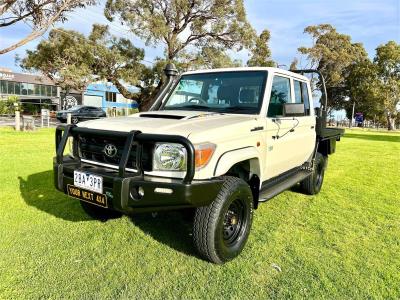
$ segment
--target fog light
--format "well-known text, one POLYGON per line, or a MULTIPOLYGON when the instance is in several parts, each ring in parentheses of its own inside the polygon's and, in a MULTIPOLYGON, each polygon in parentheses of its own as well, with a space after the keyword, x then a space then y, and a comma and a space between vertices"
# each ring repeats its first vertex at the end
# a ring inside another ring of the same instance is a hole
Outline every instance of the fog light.
POLYGON ((156 193, 171 194, 173 193, 173 190, 168 188, 155 188, 154 192, 156 193))
POLYGON ((134 186, 133 188, 132 186, 130 193, 130 197, 134 200, 138 201, 142 199, 144 195, 144 191, 143 187, 139 186, 134 186))

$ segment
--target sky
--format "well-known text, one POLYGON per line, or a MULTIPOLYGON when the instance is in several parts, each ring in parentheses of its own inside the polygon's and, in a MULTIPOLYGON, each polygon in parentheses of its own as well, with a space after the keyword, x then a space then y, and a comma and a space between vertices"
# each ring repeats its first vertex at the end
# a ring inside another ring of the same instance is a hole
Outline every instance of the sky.
MULTIPOLYGON (((300 59, 300 66, 306 66, 306 60, 300 56, 296 49, 301 46, 310 46, 311 38, 302 32, 306 26, 324 23, 330 23, 340 32, 351 36, 353 42, 362 42, 370 57, 374 56, 376 47, 390 40, 400 43, 400 0, 318 0, 244 0, 248 19, 259 34, 264 29, 270 30, 271 34, 270 46, 273 59, 284 68, 288 67, 295 56, 300 59)), ((68 20, 63 24, 56 24, 57 27, 76 30, 85 34, 89 33, 93 23, 100 23, 109 24, 111 32, 115 35, 128 37, 133 40, 135 46, 145 48, 145 59, 147 64, 151 63, 156 57, 163 55, 163 47, 148 47, 130 33, 119 23, 109 23, 103 16, 104 1, 100 1, 100 5, 84 10, 78 10, 68 15, 68 20)), ((22 38, 29 33, 29 28, 26 24, 22 23, 17 25, 0 29, 0 48, 6 47, 22 38)), ((17 71, 21 71, 15 62, 16 55, 23 57, 28 49, 34 49, 39 41, 48 37, 46 33, 42 38, 37 39, 9 53, 0 55, 0 67, 5 67, 17 71)), ((245 63, 248 59, 248 54, 245 50, 238 53, 229 53, 234 58, 239 58, 245 63)))

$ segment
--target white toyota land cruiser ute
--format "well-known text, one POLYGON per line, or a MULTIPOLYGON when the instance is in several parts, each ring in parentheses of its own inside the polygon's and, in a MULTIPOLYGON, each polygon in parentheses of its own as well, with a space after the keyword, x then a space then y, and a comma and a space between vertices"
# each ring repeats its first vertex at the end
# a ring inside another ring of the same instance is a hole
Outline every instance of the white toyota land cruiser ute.
POLYGON ((85 211, 94 217, 100 217, 116 211, 126 213, 195 208, 193 231, 194 244, 201 256, 214 263, 221 264, 234 258, 242 251, 248 238, 253 218, 253 211, 263 202, 299 183, 305 193, 312 195, 320 192, 329 155, 335 151, 336 142, 343 134, 343 130, 326 127, 326 95, 323 77, 319 74, 319 82, 322 92, 320 108, 314 109, 310 81, 304 74, 317 72, 313 70, 288 71, 275 68, 243 68, 219 69, 189 72, 179 75, 172 65, 167 65, 165 71, 168 81, 158 95, 151 110, 124 117, 93 120, 73 125, 59 126, 56 131, 56 156, 54 160, 54 176, 56 189, 79 199, 85 211), (65 154, 66 144, 70 144, 71 153, 65 154))

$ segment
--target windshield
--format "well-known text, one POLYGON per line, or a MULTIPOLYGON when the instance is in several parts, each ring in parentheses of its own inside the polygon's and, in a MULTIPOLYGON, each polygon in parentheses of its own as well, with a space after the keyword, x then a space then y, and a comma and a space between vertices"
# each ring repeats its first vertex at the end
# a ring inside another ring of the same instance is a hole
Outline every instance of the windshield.
POLYGON ((223 72, 183 75, 172 93, 168 98, 161 110, 196 110, 226 113, 251 114, 255 114, 259 113, 262 103, 262 99, 267 75, 267 71, 235 71, 233 72, 223 72))
POLYGON ((69 108, 67 111, 73 112, 78 110, 83 107, 81 106, 76 106, 69 108))

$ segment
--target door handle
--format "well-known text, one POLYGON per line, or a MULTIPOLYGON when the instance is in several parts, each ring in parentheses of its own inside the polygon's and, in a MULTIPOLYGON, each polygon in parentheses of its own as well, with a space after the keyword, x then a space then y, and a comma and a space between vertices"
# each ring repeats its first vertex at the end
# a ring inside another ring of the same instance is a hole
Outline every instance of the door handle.
POLYGON ((314 129, 315 127, 316 126, 311 126, 311 129, 314 129))
POLYGON ((294 132, 296 130, 294 129, 290 129, 290 132, 294 132))

